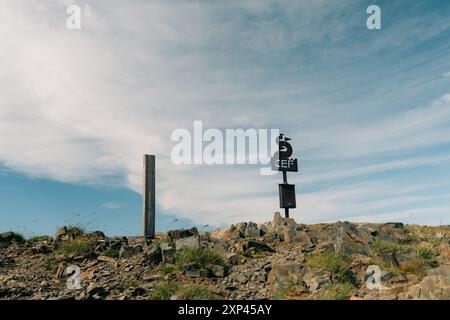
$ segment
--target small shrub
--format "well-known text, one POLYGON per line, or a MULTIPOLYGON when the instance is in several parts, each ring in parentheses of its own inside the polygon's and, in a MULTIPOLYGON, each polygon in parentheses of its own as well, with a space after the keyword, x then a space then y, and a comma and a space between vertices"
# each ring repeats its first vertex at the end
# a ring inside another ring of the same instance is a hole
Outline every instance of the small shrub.
POLYGON ((416 251, 416 253, 417 257, 421 260, 424 266, 427 266, 433 268, 438 266, 438 262, 435 255, 432 250, 425 248, 418 247, 416 251))
POLYGON ((157 284, 154 286, 149 298, 152 300, 169 300, 172 295, 176 292, 179 287, 180 286, 176 283, 172 282, 168 281, 170 282, 161 282, 157 284))
POLYGON ((185 285, 180 291, 180 295, 181 299, 188 300, 219 300, 220 298, 219 296, 213 293, 207 288, 203 286, 197 285, 185 285))
POLYGON ((346 283, 354 283, 353 274, 352 274, 349 262, 348 257, 342 254, 335 254, 331 252, 325 251, 327 252, 314 253, 308 257, 307 264, 309 267, 321 269, 327 271, 331 273, 333 277, 339 281, 346 283))
POLYGON ((392 254, 397 252, 401 250, 400 246, 394 243, 386 241, 378 240, 378 239, 373 242, 372 241, 371 247, 374 252, 378 254, 392 254))
POLYGON ((70 241, 65 241, 59 244, 56 250, 55 251, 56 254, 61 254, 68 255, 72 254, 76 256, 87 256, 92 254, 92 243, 85 239, 80 238, 70 241))
POLYGON ((353 294, 354 286, 348 283, 336 283, 338 284, 333 284, 324 288, 315 295, 315 298, 319 300, 348 300, 353 294))
POLYGON ((67 228, 67 233, 74 239, 81 237, 85 234, 85 227, 84 227, 81 225, 69 225, 67 228))
POLYGON ((223 265, 224 263, 221 257, 217 254, 207 248, 197 248, 195 249, 186 249, 177 254, 176 258, 177 264, 180 267, 187 265, 192 265, 198 268, 206 268, 210 267, 214 265, 223 265))

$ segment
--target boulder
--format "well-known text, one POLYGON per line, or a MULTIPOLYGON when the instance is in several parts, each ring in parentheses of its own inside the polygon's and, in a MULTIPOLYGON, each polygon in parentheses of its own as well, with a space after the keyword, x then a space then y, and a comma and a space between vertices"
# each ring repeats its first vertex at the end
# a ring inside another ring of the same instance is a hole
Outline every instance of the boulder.
POLYGON ((171 248, 165 248, 167 249, 162 249, 162 262, 165 263, 170 264, 174 264, 175 262, 176 250, 171 248))
POLYGON ((145 252, 145 256, 150 265, 155 266, 160 265, 158 264, 162 262, 162 252, 160 246, 157 244, 155 244, 151 246, 147 248, 147 249, 145 252))
POLYGON ((87 299, 92 299, 97 300, 103 298, 107 296, 108 292, 106 288, 99 285, 93 282, 91 282, 87 288, 86 290, 88 297, 87 295, 87 299))
POLYGON ((69 234, 68 230, 69 229, 65 226, 61 227, 58 227, 55 234, 55 242, 59 242, 64 241, 73 240, 72 236, 69 234))
POLYGON ((24 241, 23 237, 13 232, 3 232, 5 233, 0 233, 0 243, 7 244, 11 243, 12 242, 23 243, 24 241))
POLYGON ((226 276, 226 269, 224 266, 220 265, 214 265, 209 268, 209 276, 218 278, 222 278, 226 276))
POLYGON ((286 218, 281 216, 280 212, 275 212, 272 224, 274 228, 279 227, 287 226, 290 227, 295 227, 297 224, 294 219, 290 218, 286 218))
POLYGON ((143 249, 139 246, 130 246, 123 244, 121 245, 119 252, 119 258, 128 258, 140 253, 142 250, 143 249))
POLYGON ((250 240, 246 240, 248 241, 243 241, 241 244, 241 251, 244 252, 248 251, 249 249, 253 249, 256 251, 274 252, 274 250, 269 246, 265 243, 260 241, 250 240))
POLYGON ((340 222, 340 221, 333 224, 327 224, 319 225, 317 229, 311 232, 316 240, 320 243, 332 241, 335 253, 342 253, 350 255, 357 253, 367 255, 370 251, 370 242, 372 238, 367 228, 363 228, 349 222, 340 222))
POLYGON ((190 237, 196 235, 198 235, 198 231, 196 227, 194 227, 190 229, 185 229, 171 230, 167 232, 167 236, 169 240, 175 240, 190 237))
POLYGON ((225 260, 227 264, 234 265, 238 265, 239 263, 239 255, 235 253, 227 253, 225 256, 225 260))
POLYGON ((446 266, 442 266, 436 270, 431 274, 423 278, 420 284, 417 284, 410 287, 407 293, 409 298, 415 299, 430 300, 450 300, 450 267, 446 266))
POLYGON ((297 263, 272 263, 272 269, 269 276, 269 282, 271 286, 271 290, 273 295, 277 295, 281 293, 289 286, 293 284, 295 285, 301 282, 300 276, 300 272, 302 268, 301 264, 297 263))
POLYGON ((305 285, 309 290, 312 294, 313 293, 317 292, 320 288, 327 286, 331 284, 331 278, 330 274, 324 271, 312 269, 304 269, 300 276, 305 285))
POLYGON ((100 231, 93 231, 95 232, 90 232, 83 235, 83 238, 87 239, 91 241, 95 241, 104 240, 106 239, 106 237, 104 233, 100 231))
POLYGON ((194 235, 187 237, 178 239, 175 243, 176 250, 189 249, 196 249, 200 247, 200 239, 198 235, 194 235))
POLYGON ((251 223, 248 223, 244 231, 244 237, 247 238, 256 238, 261 236, 262 234, 261 230, 259 229, 255 223, 249 222, 251 223))
POLYGON ((286 228, 284 232, 283 233, 283 239, 285 242, 290 244, 295 243, 301 244, 305 249, 310 249, 313 245, 313 244, 309 236, 306 232, 302 230, 298 230, 298 228, 286 228))
POLYGON ((439 251, 440 255, 439 258, 442 264, 450 264, 450 246, 447 244, 449 243, 441 242, 439 247, 439 251))

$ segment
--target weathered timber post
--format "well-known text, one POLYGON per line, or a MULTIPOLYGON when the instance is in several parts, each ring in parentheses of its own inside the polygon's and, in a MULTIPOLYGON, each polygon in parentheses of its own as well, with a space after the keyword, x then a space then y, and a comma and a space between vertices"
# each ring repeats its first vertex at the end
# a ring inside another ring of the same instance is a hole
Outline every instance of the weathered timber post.
POLYGON ((143 192, 142 196, 143 200, 143 233, 145 237, 150 238, 155 238, 155 155, 144 155, 144 171, 143 192))

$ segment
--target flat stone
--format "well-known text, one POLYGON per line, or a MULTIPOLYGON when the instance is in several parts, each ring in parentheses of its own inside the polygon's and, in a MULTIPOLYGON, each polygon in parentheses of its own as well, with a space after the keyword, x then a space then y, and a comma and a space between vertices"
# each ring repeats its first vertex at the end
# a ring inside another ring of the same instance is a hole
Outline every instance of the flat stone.
POLYGON ((176 250, 189 249, 196 249, 200 247, 200 239, 198 235, 194 235, 189 237, 183 238, 176 240, 175 247, 176 245, 176 250))

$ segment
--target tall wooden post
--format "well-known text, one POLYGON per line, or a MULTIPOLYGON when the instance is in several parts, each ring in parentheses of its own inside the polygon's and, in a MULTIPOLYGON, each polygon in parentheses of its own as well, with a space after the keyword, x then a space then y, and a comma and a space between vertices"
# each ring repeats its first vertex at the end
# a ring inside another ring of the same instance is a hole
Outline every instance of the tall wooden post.
POLYGON ((144 171, 143 192, 142 196, 143 200, 143 233, 145 237, 151 238, 155 237, 155 155, 144 155, 144 171))

